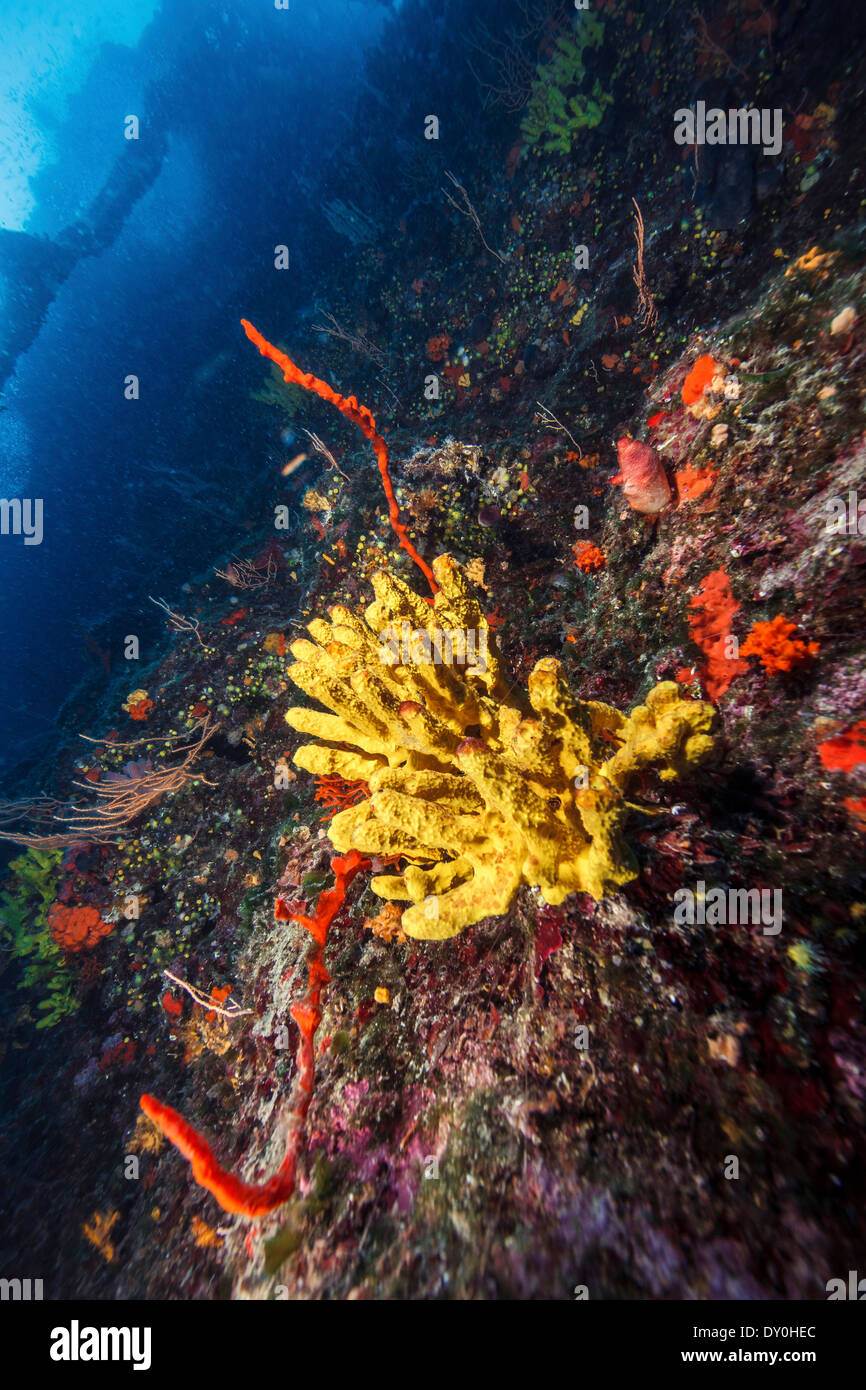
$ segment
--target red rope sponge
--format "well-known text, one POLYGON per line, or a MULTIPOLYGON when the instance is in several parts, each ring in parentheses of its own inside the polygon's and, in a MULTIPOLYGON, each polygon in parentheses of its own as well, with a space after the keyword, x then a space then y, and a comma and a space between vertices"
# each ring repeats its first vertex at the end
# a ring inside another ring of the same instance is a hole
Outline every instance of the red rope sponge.
POLYGON ((311 374, 303 372, 290 358, 267 341, 249 321, 242 319, 241 324, 247 336, 263 355, 279 367, 287 384, 296 384, 334 405, 344 416, 357 426, 373 446, 388 503, 390 523, 400 545, 424 574, 434 596, 439 590, 431 569, 420 556, 410 541, 405 524, 401 520, 389 472, 387 445, 376 429, 375 421, 369 409, 359 403, 355 397, 344 398, 334 391, 332 387, 311 374))
POLYGON ((320 996, 322 987, 330 978, 323 962, 324 948, 328 930, 344 902, 348 887, 358 872, 370 866, 357 850, 353 850, 343 857, 334 857, 330 863, 335 876, 335 886, 319 894, 314 917, 290 913, 287 919, 299 922, 309 930, 316 944, 310 959, 307 995, 291 1007, 290 1012, 300 1031, 296 1062, 297 1069, 293 1107, 290 1113, 285 1157, 276 1174, 262 1184, 248 1183, 222 1168, 205 1138, 176 1111, 147 1093, 140 1097, 141 1108, 191 1164, 194 1181, 211 1193, 226 1211, 252 1218, 259 1218, 275 1210, 293 1195, 306 1117, 312 1095, 315 1075, 314 1037, 321 1018, 320 996))

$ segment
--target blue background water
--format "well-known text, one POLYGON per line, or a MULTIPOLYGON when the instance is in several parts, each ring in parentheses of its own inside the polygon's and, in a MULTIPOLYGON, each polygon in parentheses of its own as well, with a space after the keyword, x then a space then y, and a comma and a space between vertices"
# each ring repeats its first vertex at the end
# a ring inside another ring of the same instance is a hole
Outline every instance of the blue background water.
POLYGON ((178 586, 263 519, 252 498, 256 479, 272 469, 273 432, 248 400, 263 371, 238 327, 241 316, 267 304, 266 332, 288 341, 296 317, 313 310, 335 243, 321 212, 323 182, 352 123, 364 52, 379 34, 387 10, 378 4, 292 0, 288 12, 245 0, 143 0, 120 6, 105 0, 0 1, 0 227, 18 236, 0 234, 0 349, 10 354, 12 373, 0 391, 0 496, 44 498, 44 541, 30 547, 12 535, 0 537, 0 708, 3 712, 0 768, 35 750, 80 675, 98 669, 83 633, 119 654, 126 632, 155 640, 161 626, 146 593, 177 595, 178 586), (29 348, 17 330, 21 306, 36 284, 45 286, 44 314, 29 348), (290 247, 291 272, 274 270, 274 245, 290 247), (124 119, 134 113, 141 119, 140 141, 124 140, 124 119), (124 378, 132 372, 140 378, 140 400, 124 400, 124 378))

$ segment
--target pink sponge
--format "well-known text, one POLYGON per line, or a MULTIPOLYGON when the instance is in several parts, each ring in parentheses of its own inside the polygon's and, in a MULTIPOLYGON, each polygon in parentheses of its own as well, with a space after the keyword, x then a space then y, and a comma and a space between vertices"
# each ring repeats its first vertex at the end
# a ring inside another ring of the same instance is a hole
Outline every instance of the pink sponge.
POLYGON ((644 514, 656 515, 665 509, 671 499, 671 489, 661 458, 652 447, 628 437, 618 440, 617 448, 620 472, 611 479, 612 484, 622 485, 624 497, 633 509, 644 514))

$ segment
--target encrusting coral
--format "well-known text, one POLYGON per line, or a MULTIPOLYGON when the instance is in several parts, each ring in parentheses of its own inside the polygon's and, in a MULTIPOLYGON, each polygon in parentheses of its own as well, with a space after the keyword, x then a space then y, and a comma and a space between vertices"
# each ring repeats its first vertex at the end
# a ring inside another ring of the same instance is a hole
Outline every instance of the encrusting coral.
POLYGON ((740 650, 740 655, 756 657, 768 673, 788 672, 797 665, 816 655, 821 645, 813 641, 807 642, 793 635, 796 631, 796 625, 780 614, 770 621, 755 622, 740 650))
POLYGON ((97 908, 90 906, 77 906, 64 904, 58 901, 51 906, 48 915, 49 932, 53 941, 67 952, 72 953, 92 948, 103 937, 111 932, 114 924, 103 920, 97 908))
POLYGON ((603 551, 593 543, 588 541, 578 541, 572 546, 572 550, 577 568, 587 574, 595 573, 605 568, 606 560, 603 551))
MULTIPOLYGON (((697 593, 690 599, 689 629, 691 638, 704 654, 706 661, 700 672, 704 687, 711 700, 716 700, 727 691, 734 679, 748 670, 747 663, 735 654, 737 644, 731 632, 731 623, 740 606, 731 591, 729 577, 723 568, 705 575, 697 593)), ((689 679, 689 672, 680 672, 676 679, 689 679)))
POLYGON ((624 797, 631 780, 653 766, 663 780, 674 779, 712 751, 715 714, 708 704, 681 698, 675 683, 662 683, 628 716, 600 702, 575 700, 554 657, 540 659, 528 679, 528 702, 506 679, 487 620, 465 576, 451 555, 442 555, 432 564, 439 589, 432 607, 400 581, 381 571, 372 578, 376 598, 362 617, 339 605, 331 610, 331 623, 316 618, 308 627, 313 639, 292 643, 291 680, 331 712, 294 707, 285 716, 291 727, 316 739, 295 752, 295 763, 312 774, 366 780, 372 795, 333 817, 328 834, 337 850, 406 858, 403 874, 374 876, 371 886, 380 897, 412 904, 402 913, 401 928, 412 938, 445 939, 487 916, 506 912, 522 882, 536 887, 554 905, 576 890, 600 899, 636 876, 636 866, 620 830, 631 807, 624 797))

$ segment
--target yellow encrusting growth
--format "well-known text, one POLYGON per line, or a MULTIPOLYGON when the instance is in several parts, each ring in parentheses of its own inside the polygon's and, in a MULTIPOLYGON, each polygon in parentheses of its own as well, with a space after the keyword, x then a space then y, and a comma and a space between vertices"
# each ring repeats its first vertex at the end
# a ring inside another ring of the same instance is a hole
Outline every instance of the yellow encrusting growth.
POLYGON ((331 713, 295 707, 285 714, 289 725, 317 740, 298 749, 293 761, 308 772, 368 782, 372 796, 334 816, 328 830, 336 850, 406 858, 403 873, 373 877, 372 888, 383 899, 409 903, 400 925, 409 936, 426 939, 450 938, 482 918, 507 912, 522 882, 538 888, 546 902, 556 905, 575 890, 599 899, 636 877, 636 865, 620 831, 631 806, 624 797, 632 779, 653 767, 664 781, 678 777, 712 751, 716 713, 708 703, 683 699, 673 681, 657 685, 629 716, 599 702, 575 700, 554 657, 539 660, 528 679, 528 700, 505 679, 492 631, 464 574, 450 555, 442 555, 432 564, 439 590, 432 607, 400 581, 381 571, 373 577, 375 600, 361 617, 341 605, 308 626, 312 639, 293 642, 290 679, 331 713))

